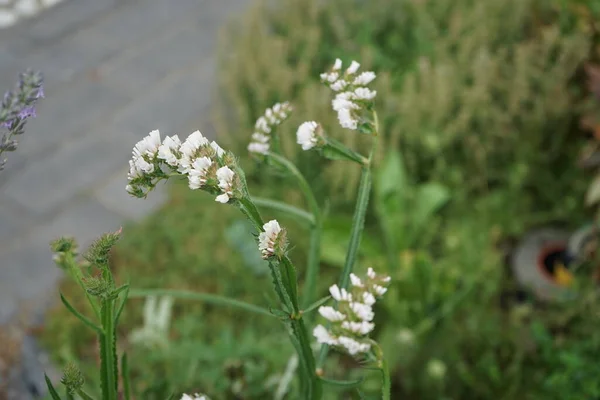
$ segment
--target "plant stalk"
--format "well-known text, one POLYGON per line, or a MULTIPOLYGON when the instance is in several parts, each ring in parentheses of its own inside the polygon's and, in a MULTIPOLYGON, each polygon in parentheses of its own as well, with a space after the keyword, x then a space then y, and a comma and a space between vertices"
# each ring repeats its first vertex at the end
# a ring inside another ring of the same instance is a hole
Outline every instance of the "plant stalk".
POLYGON ((117 372, 115 368, 116 364, 115 353, 115 339, 114 312, 114 300, 104 300, 101 309, 101 313, 103 329, 103 333, 101 336, 101 371, 104 375, 103 379, 105 383, 103 386, 103 400, 117 400, 117 379, 116 381, 117 372))
MULTIPOLYGON (((342 273, 338 284, 340 288, 346 288, 356 260, 361 239, 364 228, 365 218, 368 206, 372 182, 372 163, 377 144, 379 132, 379 124, 376 112, 374 112, 374 122, 375 130, 373 134, 373 140, 368 162, 363 165, 359 185, 356 205, 353 217, 350 240, 342 273)), ((317 364, 318 369, 322 367, 328 354, 329 348, 328 344, 322 344, 317 364)))

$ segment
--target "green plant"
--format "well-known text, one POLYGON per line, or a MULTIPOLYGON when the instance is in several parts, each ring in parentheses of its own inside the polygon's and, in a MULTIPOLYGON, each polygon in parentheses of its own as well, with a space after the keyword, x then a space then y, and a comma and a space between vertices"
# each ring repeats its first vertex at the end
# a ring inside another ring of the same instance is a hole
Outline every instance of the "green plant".
MULTIPOLYGON (((120 232, 105 235, 92 244, 85 255, 86 264, 82 265, 76 260, 77 254, 77 246, 73 239, 62 238, 52 243, 52 248, 56 255, 55 260, 58 266, 64 270, 81 288, 85 293, 94 314, 96 321, 87 317, 74 308, 61 293, 61 301, 70 313, 86 326, 97 334, 101 364, 100 369, 101 395, 104 400, 116 400, 119 395, 119 376, 123 381, 123 392, 126 399, 130 399, 129 386, 129 379, 126 354, 121 357, 121 375, 119 375, 116 328, 123 310, 129 288, 128 284, 117 287, 112 273, 109 267, 109 254, 112 247, 119 238, 120 232), (88 270, 87 274, 83 272, 84 268, 88 270)), ((83 388, 85 382, 82 372, 73 364, 69 364, 65 370, 61 381, 66 387, 66 399, 72 399, 75 394, 86 400, 92 398, 83 388)), ((54 400, 62 399, 47 376, 46 381, 51 395, 54 400)))

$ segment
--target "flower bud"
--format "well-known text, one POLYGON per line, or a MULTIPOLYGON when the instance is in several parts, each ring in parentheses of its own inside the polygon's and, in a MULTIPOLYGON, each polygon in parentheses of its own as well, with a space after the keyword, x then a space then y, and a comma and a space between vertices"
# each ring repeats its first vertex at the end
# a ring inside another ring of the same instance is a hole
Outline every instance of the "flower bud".
POLYGON ((69 394, 73 395, 80 389, 81 389, 85 382, 83 375, 79 368, 73 363, 69 363, 64 369, 62 378, 61 379, 61 383, 65 385, 69 394))

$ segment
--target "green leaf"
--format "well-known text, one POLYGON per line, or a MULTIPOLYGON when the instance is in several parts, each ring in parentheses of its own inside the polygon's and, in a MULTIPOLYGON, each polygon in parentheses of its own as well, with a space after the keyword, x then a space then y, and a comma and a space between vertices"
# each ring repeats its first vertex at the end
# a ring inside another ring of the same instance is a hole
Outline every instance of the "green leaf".
POLYGON ((125 290, 124 296, 119 305, 116 313, 114 322, 115 326, 117 325, 121 315, 123 311, 129 295, 130 288, 129 284, 127 284, 125 290))
POLYGON ((98 334, 102 334, 103 330, 82 314, 77 311, 66 299, 61 292, 60 297, 62 302, 69 311, 81 321, 86 325, 92 329, 98 334))
POLYGON ((411 219, 412 228, 416 231, 420 231, 430 218, 446 204, 450 199, 450 193, 448 189, 440 184, 434 183, 432 182, 419 186, 417 190, 414 207, 411 219))
POLYGON ((290 313, 280 309, 274 308, 270 308, 270 312, 277 317, 283 320, 288 321, 290 320, 290 313))
POLYGON ((84 391, 80 389, 80 390, 77 391, 78 395, 84 400, 94 400, 89 394, 84 391))
POLYGON ((324 304, 329 300, 331 299, 331 296, 326 296, 315 302, 308 307, 304 310, 303 309, 304 314, 306 314, 310 312, 324 304))
POLYGON ((341 380, 337 380, 329 379, 321 377, 320 380, 324 382, 326 384, 339 387, 348 389, 349 388, 355 388, 359 386, 362 382, 364 378, 362 378, 355 380, 349 380, 345 381, 341 380))
POLYGON ((378 174, 375 191, 377 196, 381 199, 383 199, 391 194, 398 193, 402 195, 408 191, 410 185, 407 178, 402 159, 401 153, 397 151, 389 151, 378 174))
POLYGON ((46 374, 44 374, 45 380, 50 394, 53 400, 62 400, 58 393, 52 384, 50 380, 46 374))
POLYGON ((594 178, 594 179, 590 185, 586 194, 585 203, 588 207, 594 205, 600 201, 600 174, 594 178))
POLYGON ((360 164, 365 164, 366 160, 362 155, 352 150, 347 147, 342 143, 336 140, 331 138, 327 138, 327 143, 320 149, 322 155, 326 158, 333 160, 343 160, 356 162, 360 164))

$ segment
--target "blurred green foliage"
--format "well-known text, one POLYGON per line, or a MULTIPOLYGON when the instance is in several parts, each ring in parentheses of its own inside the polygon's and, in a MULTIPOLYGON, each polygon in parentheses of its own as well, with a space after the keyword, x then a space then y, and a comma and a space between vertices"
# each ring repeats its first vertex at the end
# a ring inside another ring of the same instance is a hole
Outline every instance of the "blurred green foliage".
MULTIPOLYGON (((557 220, 575 227, 589 217, 582 205, 587 182, 575 162, 581 143, 577 123, 584 95, 581 68, 598 44, 597 24, 600 8, 595 0, 516 0, 494 1, 456 0, 282 0, 258 5, 229 27, 220 47, 218 127, 220 141, 243 158, 253 195, 276 198, 301 206, 303 198, 292 183, 246 158, 246 147, 256 119, 276 101, 291 100, 296 110, 281 130, 283 151, 301 167, 328 213, 324 224, 321 293, 337 278, 345 255, 359 170, 347 163, 324 161, 311 152, 301 152, 295 142, 295 128, 305 120, 320 120, 334 137, 357 149, 362 145, 360 136, 341 131, 330 108, 330 95, 317 78, 337 57, 360 60, 366 69, 376 70, 377 108, 385 132, 377 159, 378 166, 358 268, 388 271, 394 282, 389 295, 376 312, 376 334, 393 366, 394 399, 597 399, 600 341, 595 322, 599 311, 594 290, 586 289, 568 303, 541 305, 529 298, 522 304, 507 296, 515 285, 505 272, 501 243, 533 226, 557 220)), ((126 334, 141 324, 141 301, 130 301, 120 330, 130 355, 135 393, 145 399, 162 399, 172 391, 202 391, 217 399, 272 399, 292 351, 273 320, 202 304, 176 301, 169 347, 149 350, 127 342, 126 334)), ((177 288, 221 294, 267 306, 272 294, 262 261, 253 251, 248 228, 235 211, 176 184, 168 205, 141 223, 127 227, 113 257, 120 281, 130 280, 134 288, 177 288)), ((90 336, 60 309, 51 316, 44 339, 61 363, 83 355, 94 364, 90 336)), ((272 215, 289 228, 293 259, 302 275, 308 239, 303 228, 281 214, 272 215)), ((333 355, 325 367, 330 378, 351 379, 363 373, 349 358, 333 355)), ((379 376, 369 374, 360 388, 367 398, 377 392, 379 376)), ((340 398, 359 398, 357 391, 341 391, 340 398)), ((75 300, 78 292, 67 284, 63 289, 75 300)))

